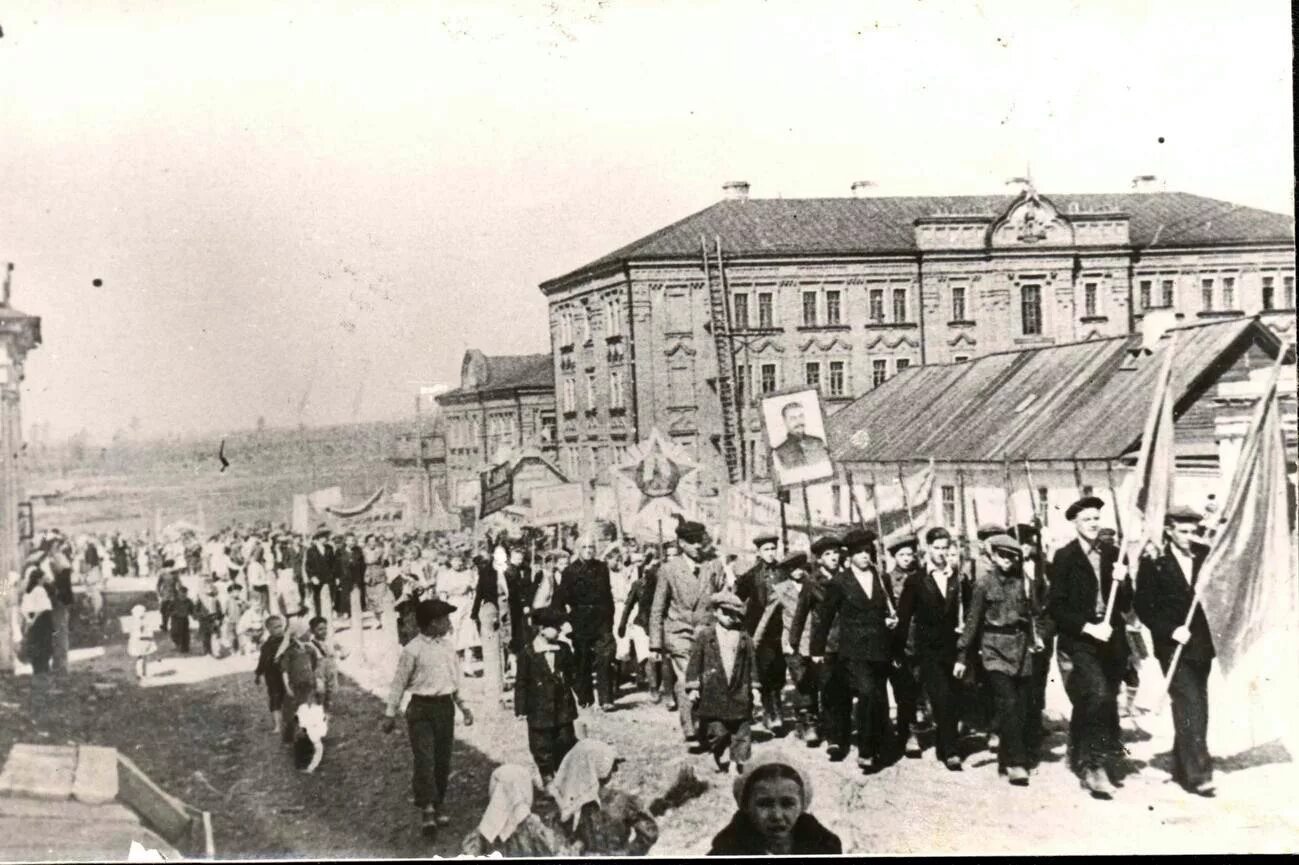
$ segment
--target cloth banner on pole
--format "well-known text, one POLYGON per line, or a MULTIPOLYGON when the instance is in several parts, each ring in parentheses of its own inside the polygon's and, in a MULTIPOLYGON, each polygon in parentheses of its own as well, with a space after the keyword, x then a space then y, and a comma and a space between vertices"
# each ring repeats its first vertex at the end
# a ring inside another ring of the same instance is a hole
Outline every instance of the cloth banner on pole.
POLYGON ((323 508, 326 513, 339 518, 349 518, 361 516, 372 509, 378 503, 384 492, 384 488, 381 487, 364 502, 358 506, 345 507, 340 504, 323 508))
POLYGON ((538 525, 550 525, 581 522, 583 514, 583 498, 585 491, 582 483, 578 482, 532 488, 531 493, 531 523, 538 525))
POLYGON ((930 513, 934 482, 934 471, 931 463, 924 463, 909 473, 904 473, 905 492, 898 482, 896 465, 882 465, 872 469, 854 470, 854 482, 857 487, 874 482, 874 496, 867 495, 864 490, 854 488, 861 519, 864 525, 874 531, 877 525, 881 526, 884 537, 880 539, 886 546, 893 540, 915 531, 921 534, 932 524, 930 513))
POLYGON ((337 486, 317 490, 306 495, 312 510, 323 511, 330 507, 342 505, 342 488, 337 486))
POLYGON ((480 474, 480 491, 479 520, 508 506, 513 504, 513 468, 511 463, 503 462, 490 468, 480 474))
POLYGON ((1157 390, 1144 429, 1141 449, 1133 479, 1132 502, 1128 512, 1132 515, 1132 524, 1127 526, 1126 543, 1133 562, 1137 553, 1148 544, 1158 547, 1162 545, 1165 517, 1170 499, 1175 471, 1175 460, 1173 406, 1175 395, 1171 386, 1172 360, 1175 354, 1177 336, 1175 332, 1166 349, 1167 353, 1156 386, 1157 390))

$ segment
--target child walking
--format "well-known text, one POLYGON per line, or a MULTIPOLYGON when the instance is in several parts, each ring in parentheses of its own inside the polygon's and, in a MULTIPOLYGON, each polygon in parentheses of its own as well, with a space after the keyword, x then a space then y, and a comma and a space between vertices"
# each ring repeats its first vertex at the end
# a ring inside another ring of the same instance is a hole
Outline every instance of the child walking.
POLYGON ((273 616, 266 620, 267 638, 260 648, 258 663, 255 672, 255 683, 265 681, 273 732, 279 734, 282 730, 281 714, 286 690, 283 673, 277 658, 284 635, 284 620, 278 616, 273 616))
POLYGON ((128 639, 128 655, 135 659, 135 670, 137 681, 142 680, 147 677, 147 659, 157 651, 153 630, 146 622, 146 609, 143 605, 137 604, 132 608, 128 639))
POLYGON ((752 711, 755 699, 760 699, 753 641, 743 627, 744 603, 732 592, 723 590, 714 594, 710 600, 715 622, 698 629, 686 671, 685 692, 697 704, 702 736, 701 742, 710 749, 719 772, 728 772, 729 764, 724 758, 727 747, 739 773, 750 756, 752 711))

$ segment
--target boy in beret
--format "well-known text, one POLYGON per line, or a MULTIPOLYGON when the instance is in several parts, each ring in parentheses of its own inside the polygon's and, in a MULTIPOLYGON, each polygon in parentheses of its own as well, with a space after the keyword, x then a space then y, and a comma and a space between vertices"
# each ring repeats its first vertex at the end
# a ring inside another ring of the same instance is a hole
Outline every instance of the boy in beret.
POLYGON ((766 629, 759 636, 758 627, 772 601, 772 587, 785 577, 777 562, 777 536, 764 534, 754 540, 757 551, 757 563, 737 579, 735 594, 746 604, 744 620, 746 629, 755 639, 757 668, 762 695, 761 702, 765 726, 773 733, 784 726, 781 700, 786 678, 786 667, 782 636, 783 622, 769 617, 766 629))
POLYGON ((754 703, 761 697, 753 641, 743 626, 744 603, 730 591, 720 591, 711 595, 710 602, 714 623, 697 629, 685 675, 684 689, 688 699, 695 703, 702 728, 701 744, 710 749, 719 772, 727 772, 730 766, 724 757, 728 747, 738 773, 742 773, 751 751, 751 720, 754 703))
POLYGON ((558 769, 560 763, 577 741, 574 725, 577 709, 574 692, 575 666, 572 650, 558 638, 564 615, 557 607, 552 606, 533 611, 531 619, 537 633, 519 654, 514 696, 516 715, 527 719, 529 747, 544 783, 548 783, 558 769))
POLYGON ((829 585, 839 572, 841 556, 841 541, 834 536, 823 536, 814 541, 811 547, 812 567, 802 585, 789 633, 790 646, 806 647, 807 669, 805 673, 815 685, 815 695, 810 708, 816 721, 815 733, 805 740, 808 747, 817 747, 824 741, 828 741, 832 750, 843 752, 850 727, 850 705, 844 697, 844 689, 837 676, 839 671, 836 661, 839 648, 839 630, 837 621, 828 630, 823 660, 811 658, 811 633, 817 629, 829 585))

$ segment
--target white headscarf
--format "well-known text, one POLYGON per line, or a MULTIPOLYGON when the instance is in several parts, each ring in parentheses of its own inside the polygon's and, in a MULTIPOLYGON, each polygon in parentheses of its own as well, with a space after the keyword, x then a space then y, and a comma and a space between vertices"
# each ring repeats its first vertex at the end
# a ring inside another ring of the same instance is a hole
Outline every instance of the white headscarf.
POLYGON ((517 828, 531 813, 534 795, 531 771, 526 767, 516 764, 504 764, 494 770, 489 781, 489 802, 481 818, 477 831, 489 843, 505 840, 512 836, 517 828))
POLYGON ((810 777, 798 762, 777 749, 760 752, 755 752, 753 759, 745 765, 745 772, 733 782, 733 794, 738 806, 743 808, 745 794, 754 771, 763 766, 777 764, 785 766, 795 771, 800 777, 803 790, 803 808, 806 812, 810 807, 812 796, 812 786, 810 777))
POLYGON ((582 807, 592 801, 599 805, 600 782, 611 775, 615 767, 617 756, 612 746, 596 740, 582 739, 571 749, 562 762, 553 782, 554 798, 560 809, 561 820, 571 819, 576 830, 582 807))

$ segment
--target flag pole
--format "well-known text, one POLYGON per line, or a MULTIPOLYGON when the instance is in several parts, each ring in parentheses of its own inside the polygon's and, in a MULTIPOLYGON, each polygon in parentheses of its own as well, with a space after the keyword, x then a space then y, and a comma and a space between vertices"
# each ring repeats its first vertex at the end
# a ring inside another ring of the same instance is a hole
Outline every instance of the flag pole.
MULTIPOLYGON (((1290 344, 1283 342, 1270 372, 1268 382, 1251 419, 1244 441, 1249 441, 1255 437, 1268 409, 1268 404, 1277 398, 1276 389, 1283 360, 1290 344)), ((1189 629, 1199 606, 1202 593, 1212 574, 1203 568, 1196 582, 1195 592, 1183 627, 1189 629)), ((1155 709, 1160 708, 1171 686, 1172 680, 1185 647, 1185 643, 1179 643, 1173 654, 1155 709)), ((1234 510, 1237 497, 1242 494, 1244 485, 1238 482, 1240 478, 1234 478, 1221 514, 1234 510)), ((1237 464, 1236 475, 1245 463, 1243 460, 1237 464)), ((1215 547, 1220 534, 1216 533, 1212 542, 1215 547)), ((1212 550, 1205 560, 1206 564, 1212 556, 1212 550)))
MULTIPOLYGON (((964 473, 964 469, 957 469, 957 479, 960 498, 960 507, 959 516, 960 522, 962 565, 969 563, 971 571, 973 571, 973 558, 970 554, 968 524, 966 513, 966 491, 964 473)), ((963 601, 962 580, 958 579, 957 591, 958 609, 958 632, 964 632, 964 608, 963 601)))
MULTIPOLYGON (((1156 384, 1156 392, 1145 422, 1140 451, 1136 468, 1136 477, 1143 478, 1152 453, 1154 434, 1163 403, 1168 398, 1173 362, 1176 352, 1178 333, 1175 329, 1171 334, 1169 345, 1156 384)), ((1119 584, 1123 580, 1112 580, 1103 623, 1108 623, 1111 619, 1117 598, 1119 584)), ((1135 541, 1129 538, 1124 546, 1124 563, 1127 568, 1131 569, 1133 546, 1141 542, 1139 538, 1135 541)), ((1134 489, 1130 510, 1134 515, 1137 511, 1137 501, 1139 490, 1134 489)))

